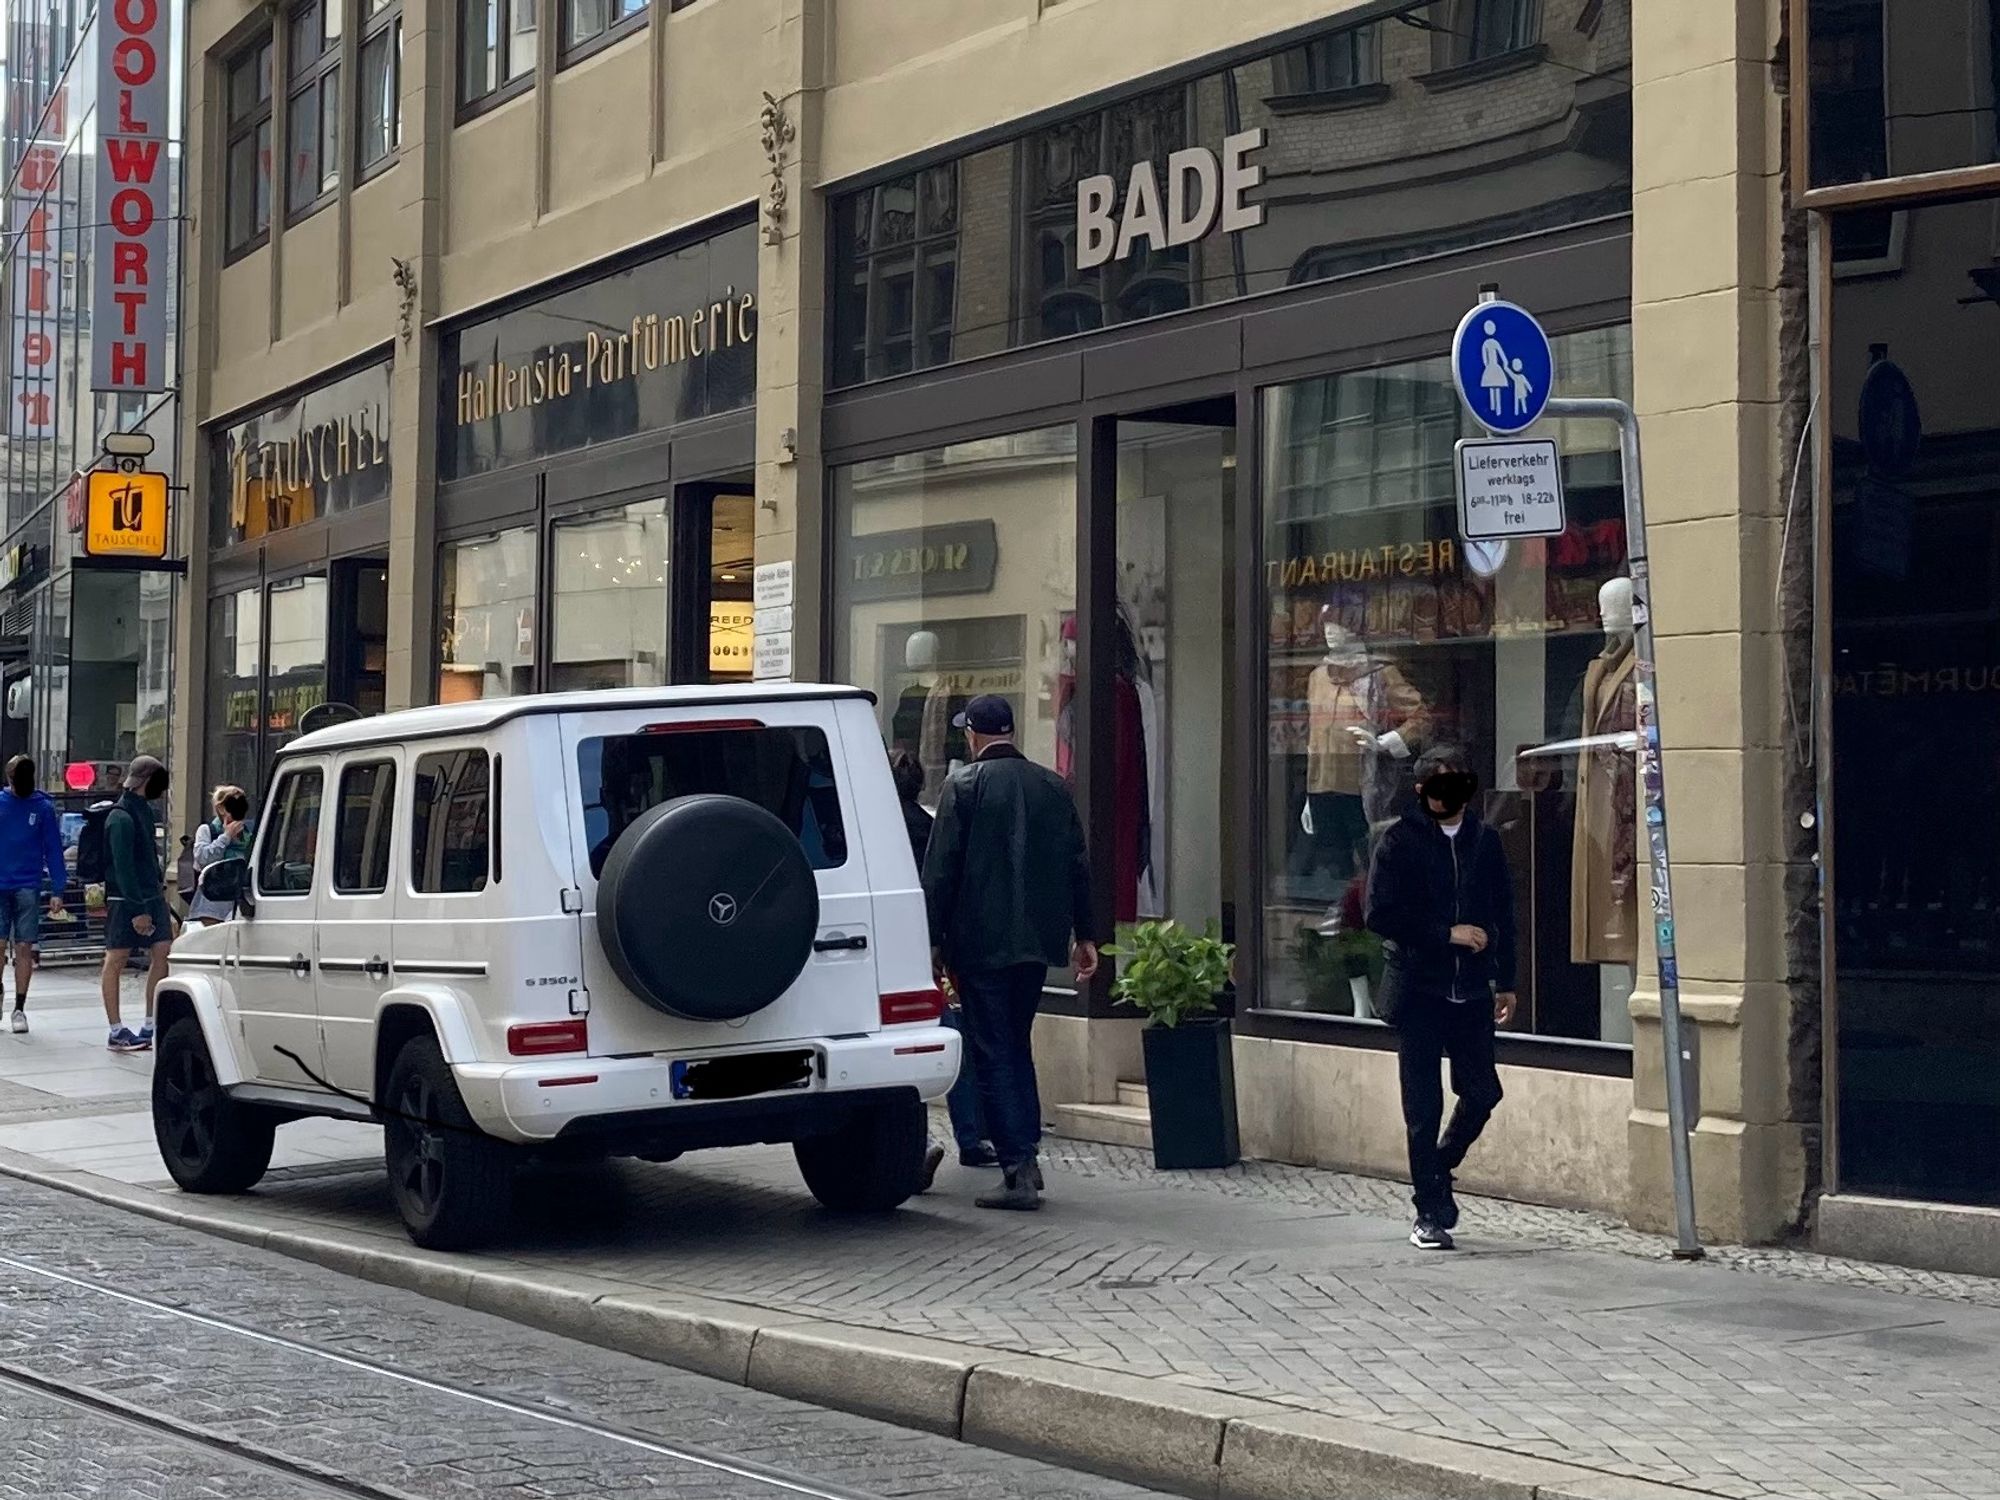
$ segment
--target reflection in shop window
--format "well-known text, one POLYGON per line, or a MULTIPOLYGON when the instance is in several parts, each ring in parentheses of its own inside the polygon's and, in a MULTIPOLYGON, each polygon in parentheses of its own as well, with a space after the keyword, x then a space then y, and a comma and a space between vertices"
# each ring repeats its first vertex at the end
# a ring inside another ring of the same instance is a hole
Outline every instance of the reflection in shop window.
POLYGON ((524 694, 533 691, 536 650, 536 533, 533 527, 518 527, 495 534, 446 543, 440 550, 439 601, 440 620, 438 701, 445 703, 524 694))
POLYGON ((1322 36, 1279 56, 1276 69, 1278 87, 1288 96, 1331 94, 1378 84, 1381 80, 1380 28, 1373 23, 1322 36))
POLYGON ((952 333, 958 300, 959 182, 957 165, 947 163, 842 199, 837 209, 835 233, 843 250, 841 280, 836 293, 836 357, 844 381, 855 382, 900 374, 953 359, 952 333))
POLYGON ((1447 0, 1433 9, 1440 14, 1445 34, 1438 38, 1439 66, 1465 65, 1533 47, 1539 39, 1539 0, 1447 0))
POLYGON ((663 685, 667 679, 666 643, 669 501, 654 499, 559 523, 552 527, 553 581, 550 691, 663 685))
POLYGON ((933 804, 946 774, 967 756, 963 736, 950 722, 975 695, 1004 695, 1013 706, 1021 750, 1051 768, 1060 758, 1059 685, 1073 647, 1076 477, 1075 428, 1066 425, 906 454, 838 469, 833 477, 835 519, 834 668, 836 677, 874 690, 886 740, 918 757, 926 772, 924 800, 933 804))
MULTIPOLYGON (((1629 1000, 1637 955, 1636 760, 1617 746, 1526 755, 1582 736, 1619 734, 1636 726, 1629 603, 1620 481, 1614 433, 1606 424, 1549 424, 1563 451, 1569 528, 1561 537, 1515 543, 1503 560, 1468 553, 1458 536, 1451 446, 1464 431, 1446 360, 1436 359, 1272 387, 1263 397, 1268 722, 1263 1005, 1370 1020, 1381 971, 1380 943, 1360 922, 1365 873, 1375 839, 1411 802, 1413 761, 1426 745, 1448 741, 1468 747, 1484 788, 1479 810, 1500 834, 1514 878, 1521 923, 1520 1029, 1542 1036, 1630 1042, 1629 1000)), ((1557 367, 1565 393, 1628 397, 1631 389, 1629 330, 1621 326, 1557 340, 1557 367)))
POLYGON ((262 626, 260 590, 250 588, 214 597, 209 603, 207 640, 204 655, 207 666, 206 694, 205 781, 208 785, 238 785, 255 792, 261 785, 257 745, 261 710, 262 626))
POLYGON ((277 750, 298 736, 300 719, 310 709, 327 700, 328 580, 323 573, 273 583, 269 589, 268 674, 264 689, 264 753, 267 763, 277 750))

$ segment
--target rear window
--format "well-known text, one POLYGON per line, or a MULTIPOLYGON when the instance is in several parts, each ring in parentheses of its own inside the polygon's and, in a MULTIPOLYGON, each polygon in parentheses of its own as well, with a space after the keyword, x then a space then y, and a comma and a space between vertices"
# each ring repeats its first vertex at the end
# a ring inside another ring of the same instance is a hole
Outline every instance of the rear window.
POLYGON ((600 875, 611 846, 629 824, 653 806, 686 795, 724 794, 752 802, 777 816, 797 837, 814 869, 839 868, 847 859, 847 844, 827 737, 817 728, 732 727, 709 729, 672 729, 583 739, 578 748, 580 791, 592 876, 600 875))

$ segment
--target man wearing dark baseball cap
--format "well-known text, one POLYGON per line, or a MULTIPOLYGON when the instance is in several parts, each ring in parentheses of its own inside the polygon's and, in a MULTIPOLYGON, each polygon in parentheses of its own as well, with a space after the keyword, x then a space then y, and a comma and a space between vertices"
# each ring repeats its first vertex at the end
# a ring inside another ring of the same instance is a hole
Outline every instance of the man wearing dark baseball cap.
POLYGON ((1079 979, 1090 979, 1099 965, 1083 829, 1067 787, 1054 772, 1027 759, 1014 744, 1014 708, 1004 696, 976 696, 952 722, 966 734, 971 761, 952 773, 942 789, 923 876, 936 966, 953 977, 960 1000, 964 1038, 988 1134, 1005 1175, 1001 1190, 976 1199, 980 1207, 1020 1210, 1040 1208, 1043 1179, 1037 1158, 1041 1129, 1041 1110, 1031 1045, 1033 1025, 1048 969, 1072 963, 1079 979))
POLYGON ((168 769, 155 757, 140 755, 127 766, 122 795, 105 819, 104 832, 110 867, 106 885, 106 948, 101 987, 109 1028, 108 1048, 121 1052, 145 1051, 152 1047, 155 992, 165 974, 172 935, 156 838, 157 823, 152 804, 165 795, 169 781, 168 769), (133 948, 149 949, 143 1029, 135 1033, 120 1022, 120 981, 133 948))

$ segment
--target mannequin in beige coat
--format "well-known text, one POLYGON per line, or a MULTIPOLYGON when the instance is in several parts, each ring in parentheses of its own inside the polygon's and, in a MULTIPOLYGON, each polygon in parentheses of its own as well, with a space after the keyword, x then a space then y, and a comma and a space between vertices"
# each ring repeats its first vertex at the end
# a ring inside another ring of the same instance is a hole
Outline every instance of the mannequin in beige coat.
MULTIPOLYGON (((1632 965, 1636 960, 1637 838, 1636 756, 1619 745, 1601 744, 1579 751, 1572 871, 1571 958, 1576 963, 1632 965)), ((1599 592, 1599 607, 1606 638, 1602 653, 1588 666, 1583 685, 1581 735, 1586 738, 1631 733, 1637 725, 1632 582, 1627 577, 1608 580, 1599 592)))

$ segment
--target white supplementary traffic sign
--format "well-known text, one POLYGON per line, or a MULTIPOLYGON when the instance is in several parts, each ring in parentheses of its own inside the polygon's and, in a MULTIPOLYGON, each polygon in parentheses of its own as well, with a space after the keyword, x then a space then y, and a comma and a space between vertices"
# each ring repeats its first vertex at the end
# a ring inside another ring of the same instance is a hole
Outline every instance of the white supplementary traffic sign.
POLYGON ((753 604, 758 611, 794 605, 794 565, 790 560, 756 565, 753 576, 753 604))
POLYGON ((1456 445, 1459 509, 1461 534, 1467 542, 1559 535, 1566 529, 1559 454, 1554 440, 1461 440, 1456 445))
POLYGON ((785 681, 791 678, 793 663, 793 636, 786 634, 758 635, 755 639, 753 653, 753 679, 759 681, 785 681))

